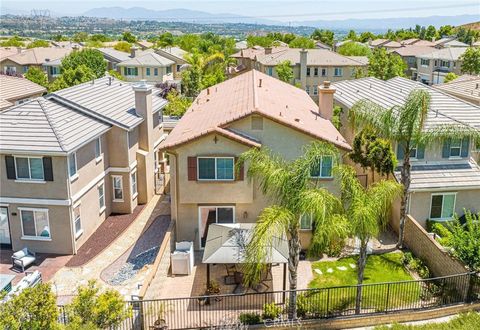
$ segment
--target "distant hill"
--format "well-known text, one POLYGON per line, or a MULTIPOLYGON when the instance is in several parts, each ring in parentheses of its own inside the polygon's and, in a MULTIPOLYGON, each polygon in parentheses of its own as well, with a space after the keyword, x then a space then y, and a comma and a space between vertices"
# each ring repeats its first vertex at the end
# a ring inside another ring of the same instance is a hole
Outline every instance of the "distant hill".
POLYGON ((461 25, 461 27, 464 27, 465 29, 480 30, 480 21, 477 22, 469 23, 461 25))

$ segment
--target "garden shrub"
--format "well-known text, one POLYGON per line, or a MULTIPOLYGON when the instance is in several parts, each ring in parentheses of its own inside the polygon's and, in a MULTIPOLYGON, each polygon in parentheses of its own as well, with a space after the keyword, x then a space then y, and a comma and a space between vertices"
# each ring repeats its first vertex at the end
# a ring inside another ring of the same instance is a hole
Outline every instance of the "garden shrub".
POLYGON ((417 258, 410 252, 405 252, 402 261, 406 268, 412 271, 417 273, 421 278, 425 279, 430 277, 430 272, 428 268, 423 262, 421 259, 417 258))
POLYGON ((244 312, 246 313, 241 313, 239 316, 239 320, 242 324, 249 325, 253 325, 258 324, 261 322, 261 318, 259 314, 251 312, 244 312))
POLYGON ((280 316, 282 312, 282 308, 281 307, 276 305, 275 302, 270 302, 272 303, 267 303, 263 305, 263 312, 262 316, 264 320, 269 319, 267 320, 272 320, 276 319, 280 316))

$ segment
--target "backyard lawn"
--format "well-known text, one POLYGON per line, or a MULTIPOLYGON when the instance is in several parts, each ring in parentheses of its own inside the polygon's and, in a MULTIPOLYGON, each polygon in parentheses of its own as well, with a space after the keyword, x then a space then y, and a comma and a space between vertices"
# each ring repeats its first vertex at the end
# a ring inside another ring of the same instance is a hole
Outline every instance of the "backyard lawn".
MULTIPOLYGON (((403 253, 394 252, 385 254, 369 256, 365 271, 364 284, 373 284, 364 286, 362 296, 362 310, 382 311, 407 305, 420 299, 421 288, 417 282, 407 282, 395 285, 379 284, 373 283, 405 281, 413 280, 412 276, 407 272, 402 263, 403 253)), ((308 287, 320 289, 303 296, 306 313, 334 314, 338 311, 349 309, 354 309, 356 293, 357 275, 356 263, 358 257, 348 257, 333 261, 324 262, 320 261, 312 264, 312 270, 314 277, 308 287)))

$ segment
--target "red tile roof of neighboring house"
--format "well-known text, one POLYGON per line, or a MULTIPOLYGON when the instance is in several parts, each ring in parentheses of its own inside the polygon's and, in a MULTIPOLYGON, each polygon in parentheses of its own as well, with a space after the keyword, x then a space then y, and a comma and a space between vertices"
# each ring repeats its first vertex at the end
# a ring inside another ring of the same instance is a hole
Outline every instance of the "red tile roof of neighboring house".
POLYGON ((204 90, 199 95, 185 114, 165 140, 159 146, 164 149, 175 147, 211 133, 217 133, 250 146, 260 146, 260 142, 228 126, 233 122, 253 114, 257 114, 298 131, 302 132, 315 138, 329 142, 344 150, 351 150, 350 146, 330 121, 323 118, 319 115, 318 106, 303 90, 286 83, 255 70, 251 70, 238 76, 204 90))

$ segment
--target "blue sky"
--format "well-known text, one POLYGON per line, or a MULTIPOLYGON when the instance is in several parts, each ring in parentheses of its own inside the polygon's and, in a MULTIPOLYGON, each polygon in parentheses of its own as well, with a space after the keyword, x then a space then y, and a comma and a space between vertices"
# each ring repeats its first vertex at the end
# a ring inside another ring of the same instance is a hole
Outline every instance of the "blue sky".
POLYGON ((230 13, 240 15, 270 18, 283 22, 316 19, 325 19, 330 20, 356 18, 420 17, 424 16, 443 15, 448 16, 477 13, 480 18, 480 0, 465 1, 461 0, 453 1, 431 0, 414 1, 382 0, 357 1, 351 0, 321 1, 301 1, 271 0, 255 1, 251 0, 191 1, 180 0, 172 1, 146 1, 118 0, 114 1, 92 0, 46 0, 17 0, 13 1, 5 0, 1 4, 4 8, 28 11, 32 9, 46 9, 59 14, 80 14, 92 8, 117 6, 126 7, 138 6, 156 10, 185 8, 195 10, 199 10, 214 13, 230 13))

